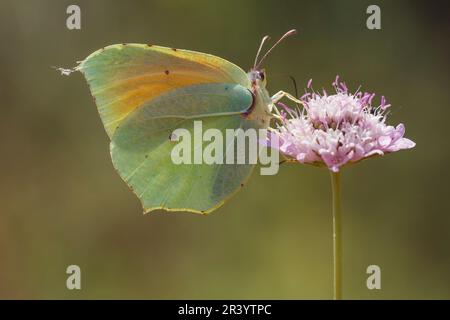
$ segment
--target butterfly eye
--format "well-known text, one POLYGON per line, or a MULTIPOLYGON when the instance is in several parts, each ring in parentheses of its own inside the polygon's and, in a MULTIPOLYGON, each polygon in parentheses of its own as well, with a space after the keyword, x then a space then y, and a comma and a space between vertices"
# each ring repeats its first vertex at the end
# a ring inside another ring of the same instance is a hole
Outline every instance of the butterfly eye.
POLYGON ((262 81, 264 81, 265 77, 265 75, 263 71, 259 71, 258 74, 259 79, 262 81))

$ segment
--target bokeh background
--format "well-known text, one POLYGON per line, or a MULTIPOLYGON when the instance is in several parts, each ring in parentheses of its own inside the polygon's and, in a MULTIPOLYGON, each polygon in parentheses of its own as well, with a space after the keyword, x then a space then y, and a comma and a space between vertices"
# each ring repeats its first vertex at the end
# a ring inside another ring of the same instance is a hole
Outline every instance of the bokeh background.
POLYGON ((344 297, 350 299, 449 299, 450 293, 449 132, 450 106, 449 77, 449 7, 447 2, 407 1, 206 1, 22 1, 0 0, 0 88, 1 106, 0 131, 0 298, 46 299, 51 298, 135 298, 140 299, 191 298, 228 298, 327 299, 332 297, 332 249, 329 175, 326 170, 300 165, 284 165, 276 176, 260 176, 256 170, 247 186, 224 206, 209 216, 158 211, 144 216, 138 200, 116 173, 110 161, 108 140, 82 75, 62 76, 50 66, 71 67, 95 50, 109 44, 127 42, 150 43, 216 54, 249 69, 262 36, 269 33, 274 39, 292 27, 301 32, 278 47, 265 63, 271 93, 283 89, 293 92, 289 75, 294 76, 302 89, 311 77, 316 87, 329 87, 337 73, 354 89, 358 86, 385 95, 393 106, 389 120, 390 124, 405 123, 408 137, 418 143, 415 149, 360 163, 343 171, 344 231, 344 297), (82 291, 66 290, 66 267, 72 264, 80 265, 82 272, 82 291), (382 290, 369 291, 366 287, 366 267, 371 264, 380 265, 382 272, 382 290), (81 6, 82 29, 71 31, 66 28, 66 9, 71 3, 81 6), (368 30, 366 9, 371 3, 381 6, 382 30, 368 30))

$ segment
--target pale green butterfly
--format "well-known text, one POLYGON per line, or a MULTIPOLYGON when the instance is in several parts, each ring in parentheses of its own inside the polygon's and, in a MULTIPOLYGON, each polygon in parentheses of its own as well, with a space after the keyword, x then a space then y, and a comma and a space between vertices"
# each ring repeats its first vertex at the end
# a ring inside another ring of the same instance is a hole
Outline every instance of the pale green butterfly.
POLYGON ((271 119, 271 107, 284 96, 297 101, 294 97, 282 91, 271 97, 265 88, 266 84, 265 71, 260 69, 261 63, 273 48, 289 35, 296 34, 295 30, 291 30, 278 40, 258 62, 258 58, 268 37, 264 37, 258 50, 253 68, 247 73, 237 66, 221 58, 209 54, 145 44, 119 44, 108 46, 93 53, 72 70, 60 70, 66 74, 76 70, 82 72, 86 78, 108 136, 111 140, 110 149, 113 164, 119 174, 141 201, 145 212, 160 209, 171 211, 186 211, 198 213, 208 213, 218 208, 244 185, 255 165, 249 164, 200 164, 194 165, 174 164, 170 157, 173 144, 170 137, 174 129, 182 127, 192 131, 194 120, 202 120, 204 128, 216 128, 223 131, 228 128, 267 128, 271 119))

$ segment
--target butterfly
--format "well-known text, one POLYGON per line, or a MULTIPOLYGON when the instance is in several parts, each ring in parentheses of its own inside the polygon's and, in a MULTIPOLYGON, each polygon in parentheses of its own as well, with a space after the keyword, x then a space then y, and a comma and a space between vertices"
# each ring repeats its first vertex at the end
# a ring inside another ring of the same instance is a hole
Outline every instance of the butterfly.
POLYGON ((259 47, 253 67, 248 73, 229 61, 213 55, 192 51, 145 44, 115 44, 96 51, 90 55, 72 70, 60 69, 65 74, 79 70, 86 79, 106 131, 110 139, 110 151, 113 164, 121 177, 141 201, 145 213, 153 210, 182 211, 206 214, 218 208, 244 185, 252 172, 254 164, 174 164, 170 156, 174 143, 171 135, 174 129, 182 127, 192 132, 195 120, 201 120, 204 128, 214 128, 223 132, 228 128, 267 128, 272 117, 271 110, 274 104, 283 97, 294 98, 283 90, 271 97, 266 89, 266 72, 260 68, 262 62, 273 49, 285 38, 297 32, 293 29, 285 34, 258 60, 264 44, 270 37, 264 37, 259 47))

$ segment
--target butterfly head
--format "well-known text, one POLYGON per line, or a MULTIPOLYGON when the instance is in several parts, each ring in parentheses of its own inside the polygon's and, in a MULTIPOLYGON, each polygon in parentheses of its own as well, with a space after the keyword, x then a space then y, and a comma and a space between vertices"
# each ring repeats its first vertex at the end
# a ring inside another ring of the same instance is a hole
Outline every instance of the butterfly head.
POLYGON ((265 69, 261 69, 259 70, 255 69, 251 69, 247 74, 252 84, 257 85, 261 87, 265 87, 267 83, 266 78, 266 74, 265 69))
POLYGON ((284 34, 262 57, 263 58, 259 59, 262 49, 264 45, 270 38, 269 36, 265 36, 262 40, 259 47, 256 55, 254 64, 252 68, 248 73, 248 76, 252 84, 264 87, 266 86, 266 77, 265 70, 261 68, 261 65, 264 60, 274 48, 286 38, 297 33, 296 29, 292 29, 284 34))

